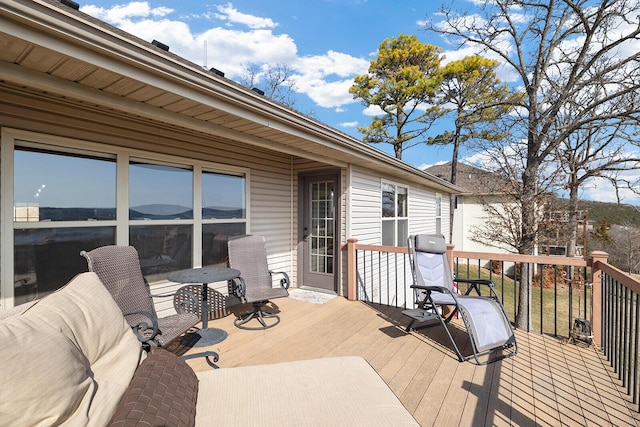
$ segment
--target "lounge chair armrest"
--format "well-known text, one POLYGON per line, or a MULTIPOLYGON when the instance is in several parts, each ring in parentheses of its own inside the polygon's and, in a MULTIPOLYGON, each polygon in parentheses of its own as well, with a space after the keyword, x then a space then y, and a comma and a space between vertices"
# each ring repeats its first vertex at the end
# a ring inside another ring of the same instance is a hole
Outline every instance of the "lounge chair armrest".
POLYGON ((467 291, 464 295, 469 295, 472 290, 476 291, 477 295, 482 295, 479 285, 489 286, 491 295, 495 297, 495 284, 491 280, 483 279, 454 279, 458 283, 465 283, 469 284, 467 291))
POLYGON ((465 283, 470 283, 474 284, 487 285, 493 287, 496 285, 491 280, 483 279, 464 279, 456 278, 455 280, 456 282, 465 283))
POLYGON ((270 275, 272 276, 277 274, 282 275, 283 275, 283 277, 280 281, 280 286, 286 288, 284 289, 288 289, 290 285, 289 275, 285 272, 277 272, 269 270, 270 275))
POLYGON ((132 327, 132 330, 140 342, 145 343, 153 343, 154 337, 158 334, 159 330, 157 320, 151 313, 144 311, 138 311, 134 312, 124 313, 125 318, 132 315, 142 315, 149 319, 150 324, 144 321, 140 322, 132 327), (152 333, 151 336, 145 336, 143 332, 149 329, 152 329, 152 333))
POLYGON ((197 358, 204 357, 208 365, 215 369, 220 369, 215 363, 219 360, 219 354, 213 351, 205 351, 197 353, 193 354, 185 355, 180 356, 180 359, 185 360, 197 358))
POLYGON ((455 297, 455 295, 449 288, 441 286, 429 286, 415 285, 411 285, 410 288, 426 290, 427 291, 434 291, 443 293, 447 293, 455 297))

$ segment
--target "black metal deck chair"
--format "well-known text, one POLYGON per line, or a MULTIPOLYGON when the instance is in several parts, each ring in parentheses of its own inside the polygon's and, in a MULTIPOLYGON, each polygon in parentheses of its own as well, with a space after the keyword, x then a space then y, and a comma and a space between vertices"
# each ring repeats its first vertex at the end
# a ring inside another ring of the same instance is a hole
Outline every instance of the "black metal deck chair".
POLYGON ((517 345, 514 333, 499 297, 495 291, 493 282, 481 279, 457 279, 456 283, 466 283, 469 287, 464 295, 460 295, 454 284, 452 273, 446 254, 446 243, 443 237, 438 235, 419 234, 408 238, 409 256, 413 277, 413 286, 417 307, 402 312, 413 319, 407 327, 407 331, 440 325, 444 328, 460 361, 474 359, 480 365, 489 363, 515 355, 517 351, 517 345), (473 355, 463 356, 449 329, 449 323, 458 312, 461 316, 473 350, 473 355), (481 288, 486 286, 489 291, 488 296, 481 296, 481 288), (444 314, 443 306, 448 306, 453 310, 448 314, 444 314), (414 328, 416 322, 425 324, 414 328))

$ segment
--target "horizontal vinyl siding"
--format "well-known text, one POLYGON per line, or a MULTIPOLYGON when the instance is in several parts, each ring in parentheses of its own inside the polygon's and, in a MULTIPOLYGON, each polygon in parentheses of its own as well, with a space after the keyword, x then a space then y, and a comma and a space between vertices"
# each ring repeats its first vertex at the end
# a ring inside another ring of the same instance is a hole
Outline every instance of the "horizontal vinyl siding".
POLYGON ((430 233, 435 233, 435 214, 436 210, 435 193, 421 188, 409 187, 409 234, 430 233))
POLYGON ((351 234, 346 238, 356 238, 360 243, 367 244, 381 244, 381 178, 370 171, 355 167, 352 167, 351 172, 350 192, 349 196, 350 224, 349 229, 351 234))
MULTIPOLYGON (((0 105, 0 126, 21 129, 41 134, 63 137, 105 146, 105 152, 110 152, 113 147, 122 147, 137 151, 133 155, 137 158, 153 157, 158 154, 174 158, 176 164, 189 163, 190 159, 211 163, 204 168, 224 172, 230 167, 234 170, 247 170, 249 195, 249 233, 265 235, 269 256, 269 266, 272 270, 289 272, 291 279, 295 282, 294 261, 292 253, 296 212, 290 208, 295 200, 296 178, 292 180, 292 156, 249 146, 239 142, 220 139, 134 117, 117 116, 105 111, 95 111, 89 107, 80 110, 53 100, 50 105, 45 95, 39 98, 20 97, 16 99, 13 94, 4 93, 0 84, 0 94, 7 103, 0 105)), ((180 285, 161 282, 152 284, 153 294, 174 292, 180 285)), ((173 312, 172 297, 160 299, 156 304, 160 316, 173 312)), ((226 282, 212 285, 226 295, 226 282)))

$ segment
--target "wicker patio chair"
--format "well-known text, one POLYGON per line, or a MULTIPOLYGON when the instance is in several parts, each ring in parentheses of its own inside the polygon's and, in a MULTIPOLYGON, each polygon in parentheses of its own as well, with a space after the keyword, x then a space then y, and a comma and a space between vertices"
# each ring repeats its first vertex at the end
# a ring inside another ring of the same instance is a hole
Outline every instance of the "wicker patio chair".
POLYGON ((139 339, 150 346, 157 346, 164 347, 176 338, 180 336, 200 321, 198 315, 193 313, 180 313, 159 318, 155 310, 152 297, 163 297, 171 295, 151 295, 148 284, 142 274, 137 250, 131 246, 116 246, 112 245, 100 247, 88 252, 82 250, 81 255, 87 259, 89 271, 95 272, 115 300, 139 339))
POLYGON ((281 321, 276 308, 264 309, 271 299, 287 297, 290 283, 288 275, 284 272, 276 272, 269 270, 267 260, 266 245, 264 236, 246 235, 244 236, 230 237, 228 243, 229 266, 240 271, 242 276, 232 282, 231 293, 237 296, 242 303, 250 303, 253 307, 253 311, 246 313, 238 314, 234 322, 235 326, 242 329, 259 330, 276 326, 281 321), (273 287, 273 275, 280 275, 279 286, 273 287), (251 326, 245 325, 253 319, 257 320, 260 326, 251 326))
POLYGON ((415 294, 417 308, 402 311, 412 319, 406 331, 441 325, 445 330, 460 361, 475 359, 478 364, 486 364, 517 354, 517 343, 510 323, 499 297, 495 291, 493 283, 488 280, 456 279, 457 284, 466 283, 469 287, 464 295, 459 295, 458 289, 454 285, 453 277, 446 254, 446 244, 443 236, 423 234, 409 237, 409 256, 413 277, 413 287, 415 294), (463 356, 449 329, 449 323, 458 312, 461 316, 473 351, 473 355, 463 356), (490 293, 486 296, 481 296, 481 289, 485 285, 490 293), (448 306, 452 310, 445 316, 444 306, 448 306), (414 328, 415 321, 424 325, 414 328))

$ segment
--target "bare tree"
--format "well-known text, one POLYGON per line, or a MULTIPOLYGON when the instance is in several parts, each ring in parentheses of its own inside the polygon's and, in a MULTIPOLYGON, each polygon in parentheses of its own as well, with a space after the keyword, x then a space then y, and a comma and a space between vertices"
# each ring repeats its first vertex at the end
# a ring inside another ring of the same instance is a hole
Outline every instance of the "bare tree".
MULTIPOLYGON (((579 192, 585 183, 595 178, 603 178, 609 181, 616 190, 622 187, 628 188, 633 190, 638 188, 637 183, 633 183, 624 178, 624 172, 632 170, 640 170, 640 159, 635 125, 627 120, 607 120, 603 122, 590 122, 586 128, 577 130, 568 136, 558 147, 556 153, 558 168, 562 173, 564 180, 563 189, 568 191, 569 195, 568 206, 568 225, 567 256, 572 257, 576 255, 577 235, 579 216, 579 192)), ((572 119, 564 116, 563 120, 572 119)))
MULTIPOLYGON (((517 84, 527 95, 516 107, 518 115, 513 117, 510 137, 505 142, 516 146, 522 156, 521 193, 521 243, 519 253, 533 254, 536 246, 537 214, 540 199, 545 193, 540 186, 540 178, 547 174, 544 167, 562 143, 573 134, 603 120, 637 120, 639 103, 633 100, 640 86, 640 50, 638 46, 640 39, 640 5, 637 1, 605 0, 596 3, 586 0, 543 0, 535 2, 516 0, 477 0, 475 11, 455 11, 449 6, 443 7, 437 16, 439 21, 427 23, 427 29, 445 35, 450 40, 456 40, 462 45, 475 45, 483 56, 498 58, 517 78, 517 84), (578 106, 580 113, 571 124, 557 120, 568 106, 578 106), (603 97, 595 98, 580 96, 592 92, 594 87, 606 89, 603 97)), ((521 280, 519 304, 516 319, 517 327, 528 330, 531 326, 531 285, 529 280, 521 280)))
POLYGON ((289 65, 280 63, 275 66, 263 68, 255 64, 246 65, 243 77, 242 84, 247 87, 252 88, 257 87, 264 91, 264 95, 291 108, 296 108, 296 94, 295 96, 296 87, 293 70, 289 65))
POLYGON ((636 274, 640 273, 640 228, 628 224, 613 226, 610 231, 610 239, 599 249, 604 250, 609 254, 609 262, 619 268, 631 274, 636 274))

